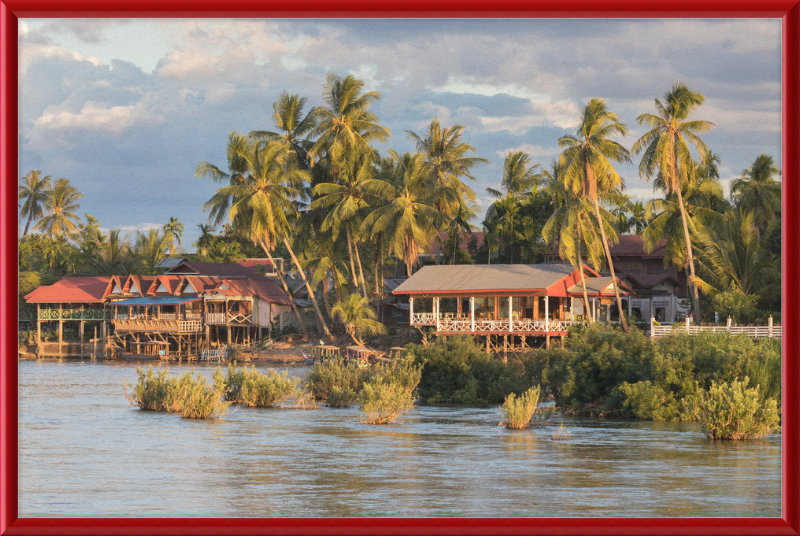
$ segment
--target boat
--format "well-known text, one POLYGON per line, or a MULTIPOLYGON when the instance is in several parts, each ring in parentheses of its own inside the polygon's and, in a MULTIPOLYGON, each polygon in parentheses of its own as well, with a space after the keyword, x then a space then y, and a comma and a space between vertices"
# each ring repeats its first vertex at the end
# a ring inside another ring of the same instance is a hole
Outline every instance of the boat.
POLYGON ((322 362, 330 360, 340 359, 341 357, 340 349, 336 346, 328 345, 319 345, 317 346, 311 346, 308 350, 308 352, 301 348, 301 352, 303 359, 306 364, 312 365, 317 362, 322 362))
POLYGON ((348 364, 352 364, 360 368, 370 367, 370 357, 375 353, 371 350, 360 346, 351 346, 346 348, 346 361, 348 364))

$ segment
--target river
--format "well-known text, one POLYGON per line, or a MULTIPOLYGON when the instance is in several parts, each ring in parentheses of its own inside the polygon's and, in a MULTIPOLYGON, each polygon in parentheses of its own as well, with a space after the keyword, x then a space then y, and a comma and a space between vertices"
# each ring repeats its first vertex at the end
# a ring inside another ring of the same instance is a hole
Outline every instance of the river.
MULTIPOLYGON (((135 364, 110 362, 40 360, 19 362, 19 517, 596 517, 781 517, 781 447, 779 434, 749 442, 708 442, 696 423, 671 423, 556 417, 572 437, 564 442, 551 439, 558 426, 515 431, 497 427, 501 415, 498 407, 418 406, 393 425, 360 425, 358 408, 305 410, 241 408, 218 420, 188 420, 174 414, 141 411, 128 403, 123 394, 123 380, 135 381, 135 364)), ((308 366, 276 367, 303 378, 309 371, 308 366)), ((215 366, 194 366, 209 377, 215 366)), ((188 365, 171 365, 171 372, 190 370, 188 365)))

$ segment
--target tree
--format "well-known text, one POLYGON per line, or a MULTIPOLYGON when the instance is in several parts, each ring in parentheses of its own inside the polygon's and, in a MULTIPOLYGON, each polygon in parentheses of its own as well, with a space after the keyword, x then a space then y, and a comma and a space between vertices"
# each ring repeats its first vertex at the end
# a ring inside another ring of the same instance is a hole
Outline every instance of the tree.
POLYGON ((704 95, 690 90, 679 82, 663 95, 664 102, 655 98, 656 114, 643 114, 637 117, 637 123, 651 128, 632 147, 633 154, 644 153, 639 167, 640 176, 649 179, 657 172, 661 172, 667 193, 675 193, 678 198, 678 207, 680 211, 690 273, 690 284, 694 300, 696 322, 700 320, 700 304, 697 286, 692 282, 695 275, 695 270, 690 232, 681 190, 682 183, 693 181, 695 177, 696 166, 693 160, 689 144, 693 145, 701 155, 708 153, 708 148, 697 134, 710 131, 715 125, 711 122, 700 120, 688 121, 689 115, 704 102, 704 95))
MULTIPOLYGON (((529 194, 534 186, 541 184, 542 180, 542 176, 540 172, 540 165, 530 162, 530 156, 522 151, 517 151, 508 153, 504 161, 503 176, 501 184, 501 189, 505 191, 506 195, 511 194, 519 196, 524 196, 529 194)), ((487 192, 497 198, 505 197, 501 192, 487 187, 487 192)))
POLYGON ((49 197, 49 193, 51 176, 41 177, 41 171, 30 170, 21 180, 26 183, 19 186, 19 200, 24 201, 20 213, 21 217, 27 217, 26 225, 23 232, 23 236, 27 235, 30 224, 35 219, 43 218, 43 207, 46 203, 49 197))
POLYGON ((460 243, 460 232, 466 232, 471 235, 475 227, 470 222, 476 219, 477 205, 469 205, 463 204, 458 207, 448 223, 448 231, 449 239, 453 244, 453 255, 451 264, 456 264, 457 254, 460 243))
POLYGON ((285 147, 298 165, 304 164, 300 167, 305 167, 307 153, 313 144, 305 138, 316 128, 315 116, 318 108, 312 108, 304 117, 303 112, 307 99, 298 95, 291 95, 285 91, 280 94, 278 101, 273 103, 273 109, 272 122, 277 128, 279 132, 265 131, 251 131, 248 136, 254 139, 265 141, 278 141, 285 147))
POLYGON ((165 229, 149 229, 146 234, 137 230, 136 237, 136 242, 133 253, 143 265, 147 274, 154 275, 157 271, 155 267, 161 260, 167 257, 172 236, 169 231, 161 232, 165 229))
POLYGON ((52 238, 59 236, 67 237, 77 231, 77 225, 79 218, 74 213, 80 206, 77 201, 84 196, 76 188, 71 185, 68 179, 60 178, 49 192, 44 205, 50 214, 41 218, 35 227, 52 238))
POLYGON ((335 167, 346 156, 349 149, 356 148, 365 152, 371 151, 369 143, 375 141, 386 142, 391 135, 391 131, 377 123, 378 116, 369 110, 370 105, 380 99, 380 92, 373 91, 362 94, 364 83, 351 75, 342 78, 329 72, 322 96, 327 106, 316 109, 314 115, 317 125, 311 132, 311 136, 319 137, 307 154, 312 163, 324 153, 330 158, 335 167))
POLYGON ((136 262, 136 258, 132 253, 128 241, 127 235, 120 238, 121 229, 111 229, 107 235, 99 235, 97 238, 97 245, 96 254, 88 260, 93 272, 97 275, 121 275, 131 273, 136 262))
POLYGON ((355 294, 350 294, 342 301, 337 302, 332 309, 334 317, 339 319, 344 325, 347 333, 357 345, 363 346, 364 344, 362 337, 380 334, 385 334, 387 331, 385 326, 376 320, 376 313, 369 305, 369 299, 355 294))
POLYGON ((626 125, 620 122, 618 116, 607 109, 605 101, 593 97, 584 109, 580 124, 575 135, 564 135, 559 140, 559 146, 565 148, 561 155, 562 159, 565 184, 576 194, 587 196, 594 204, 595 214, 612 280, 623 329, 627 333, 628 328, 623 309, 607 236, 611 232, 616 242, 616 234, 611 226, 607 226, 605 219, 601 215, 598 192, 610 192, 623 186, 622 179, 609 161, 622 162, 630 162, 629 153, 622 145, 609 138, 616 133, 624 137, 627 133, 626 125))
POLYGON ((197 240, 193 245, 196 249, 197 253, 202 256, 206 256, 208 253, 208 249, 214 241, 213 226, 209 225, 197 224, 200 231, 200 235, 197 240))
POLYGON ((174 217, 170 217, 169 222, 162 227, 166 239, 169 243, 169 250, 171 255, 175 253, 176 247, 176 243, 181 246, 181 239, 184 228, 184 224, 174 217))
POLYGON ((780 175, 781 171, 775 164, 772 156, 762 152, 755 160, 750 167, 742 171, 740 178, 733 181, 731 185, 731 196, 735 204, 744 210, 755 214, 755 222, 761 230, 781 213, 781 183, 774 179, 774 175, 780 175))
MULTIPOLYGON (((271 142, 258 147, 251 143, 238 144, 238 134, 228 138, 244 149, 241 153, 237 150, 228 152, 239 165, 240 172, 237 179, 232 180, 232 176, 205 162, 198 165, 195 174, 199 177, 209 176, 217 181, 233 183, 216 191, 213 197, 203 206, 218 214, 225 207, 232 223, 246 229, 251 239, 262 246, 273 266, 277 266, 271 254, 278 240, 282 241, 289 253, 305 284, 326 337, 331 336, 320 310, 315 296, 288 239, 291 229, 287 215, 297 213, 293 202, 301 193, 289 185, 309 179, 309 171, 287 168, 288 151, 279 142, 271 142)), ((290 294, 282 274, 277 271, 286 292, 290 294)), ((301 318, 292 299, 293 308, 299 319, 301 318)), ((306 328, 300 320, 304 334, 308 335, 306 328)))
POLYGON ((462 176, 474 180, 469 170, 481 163, 489 163, 485 158, 464 156, 469 152, 477 152, 469 143, 462 141, 462 134, 466 127, 457 124, 452 127, 443 128, 436 117, 421 136, 410 131, 406 131, 409 138, 415 141, 418 152, 424 154, 428 173, 433 181, 433 187, 435 195, 434 202, 435 208, 447 216, 451 216, 464 201, 475 201, 475 193, 461 181, 462 176))
POLYGON ((431 201, 431 193, 434 188, 425 160, 425 155, 406 153, 401 157, 395 152, 388 150, 394 162, 393 167, 380 173, 392 187, 384 205, 371 212, 365 219, 362 226, 373 237, 380 233, 384 236, 391 252, 405 263, 408 276, 412 275, 414 267, 419 263, 419 246, 427 248, 433 235, 438 235, 437 229, 443 227, 448 219, 434 208, 431 201))

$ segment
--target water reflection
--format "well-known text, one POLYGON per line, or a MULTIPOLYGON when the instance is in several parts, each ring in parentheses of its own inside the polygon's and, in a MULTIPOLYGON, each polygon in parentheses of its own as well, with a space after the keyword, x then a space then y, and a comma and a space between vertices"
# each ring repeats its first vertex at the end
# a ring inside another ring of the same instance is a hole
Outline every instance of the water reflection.
MULTIPOLYGON (((122 381, 135 379, 135 365, 114 362, 20 361, 20 514, 25 517, 48 516, 355 516, 483 516, 563 517, 572 516, 765 516, 780 517, 780 436, 752 442, 708 442, 694 423, 659 423, 556 417, 572 435, 568 441, 553 441, 556 425, 516 431, 496 427, 501 417, 497 407, 418 407, 402 417, 399 424, 379 427, 360 424, 358 408, 310 410, 241 408, 219 421, 192 421, 168 414, 138 411, 122 395, 122 381)), ((193 368, 210 378, 216 366, 172 364, 169 371, 179 373, 193 368)), ((308 367, 279 367, 300 378, 308 374, 308 367)))

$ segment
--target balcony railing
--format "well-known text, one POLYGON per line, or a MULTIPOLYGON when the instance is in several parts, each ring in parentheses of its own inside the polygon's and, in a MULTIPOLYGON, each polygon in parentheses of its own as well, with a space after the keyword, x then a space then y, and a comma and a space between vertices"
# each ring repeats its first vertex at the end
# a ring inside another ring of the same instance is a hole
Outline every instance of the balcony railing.
POLYGON ((206 324, 226 324, 226 313, 208 313, 206 316, 206 324))
POLYGON ((198 320, 173 320, 155 319, 151 320, 137 319, 123 319, 117 318, 115 321, 115 330, 120 331, 166 332, 177 333, 192 333, 202 331, 203 325, 202 321, 198 320))
MULTIPOLYGON (((570 326, 583 323, 581 321, 565 320, 550 320, 546 325, 544 320, 518 319, 511 321, 507 319, 475 319, 474 324, 474 332, 495 332, 499 333, 530 332, 566 332, 570 326)), ((459 332, 468 333, 473 331, 471 318, 455 318, 447 316, 439 316, 438 332, 459 332)), ((436 325, 436 317, 431 313, 414 313, 412 320, 412 325, 436 325)))
POLYGON ((105 321, 111 320, 113 311, 109 309, 60 309, 39 309, 38 319, 42 321, 63 320, 105 321))

